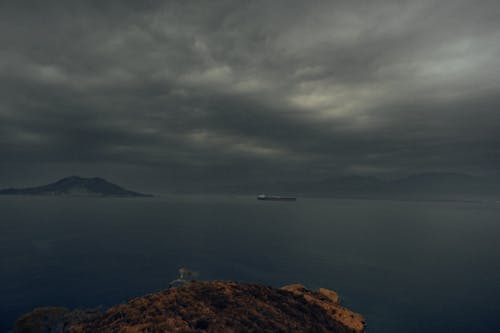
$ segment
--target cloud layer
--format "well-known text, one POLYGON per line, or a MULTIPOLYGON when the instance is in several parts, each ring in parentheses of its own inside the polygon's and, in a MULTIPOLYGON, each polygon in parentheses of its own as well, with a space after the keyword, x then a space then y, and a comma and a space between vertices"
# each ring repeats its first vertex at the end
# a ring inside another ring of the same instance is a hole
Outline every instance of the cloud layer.
POLYGON ((160 186, 178 182, 235 182, 256 179, 316 179, 343 174, 374 174, 388 177, 428 171, 455 171, 482 174, 496 173, 500 165, 500 73, 500 5, 495 1, 315 1, 242 1, 180 2, 142 1, 92 1, 2 2, 0 9, 0 184, 14 183, 29 174, 33 178, 56 177, 60 172, 106 174, 160 186))

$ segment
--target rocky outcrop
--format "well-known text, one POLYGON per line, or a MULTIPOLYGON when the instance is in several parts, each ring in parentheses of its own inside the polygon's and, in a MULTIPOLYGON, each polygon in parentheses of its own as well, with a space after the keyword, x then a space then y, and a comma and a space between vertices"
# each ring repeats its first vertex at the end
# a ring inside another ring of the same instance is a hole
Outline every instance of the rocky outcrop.
POLYGON ((314 292, 307 289, 303 286, 299 284, 285 286, 281 289, 289 291, 298 296, 304 297, 309 303, 314 304, 320 307, 332 318, 346 327, 350 328, 354 332, 363 332, 365 327, 365 320, 361 315, 353 312, 341 306, 339 297, 337 293, 327 289, 321 288, 317 291, 314 292))
POLYGON ((102 315, 102 311, 100 308, 92 309, 76 309, 72 311, 63 307, 40 307, 22 316, 16 321, 14 333, 59 333, 66 332, 67 328, 73 325, 78 325, 84 322, 88 322, 97 318, 102 315))
MULTIPOLYGON (((300 285, 291 285, 278 289, 260 285, 222 281, 190 282, 182 286, 136 298, 126 303, 115 306, 98 315, 83 316, 80 320, 70 313, 59 313, 60 322, 52 323, 52 328, 48 327, 47 320, 43 319, 39 326, 44 328, 39 331, 32 331, 37 323, 29 322, 30 314, 23 316, 17 323, 14 333, 51 332, 78 333, 101 332, 137 333, 142 332, 226 332, 230 333, 249 332, 309 332, 362 333, 365 328, 365 322, 362 316, 340 306, 338 294, 326 289, 311 291, 300 285)), ((41 316, 31 316, 34 321, 41 316)))

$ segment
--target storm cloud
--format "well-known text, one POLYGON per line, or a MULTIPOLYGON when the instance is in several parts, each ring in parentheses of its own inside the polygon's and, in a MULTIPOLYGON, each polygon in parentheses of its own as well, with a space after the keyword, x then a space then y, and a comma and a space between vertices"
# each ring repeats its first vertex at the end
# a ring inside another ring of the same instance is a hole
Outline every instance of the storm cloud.
POLYGON ((500 4, 496 1, 444 1, 437 1, 87 1, 1 1, 0 10, 0 185, 14 185, 49 180, 70 174, 105 176, 130 184, 161 188, 172 184, 224 182, 228 184, 258 180, 318 179, 347 174, 369 174, 388 178, 428 171, 451 171, 483 175, 496 174, 500 166, 500 4))

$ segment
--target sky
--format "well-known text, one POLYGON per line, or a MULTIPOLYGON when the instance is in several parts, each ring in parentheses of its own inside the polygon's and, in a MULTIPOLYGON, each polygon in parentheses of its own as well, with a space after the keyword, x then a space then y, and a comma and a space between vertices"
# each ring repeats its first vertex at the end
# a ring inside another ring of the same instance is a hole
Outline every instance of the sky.
POLYGON ((359 175, 393 178, 424 172, 457 172, 483 176, 498 174, 500 163, 500 1, 423 0, 417 1, 10 1, 0 1, 0 187, 42 184, 69 175, 98 176, 138 188, 165 189, 185 186, 219 184, 243 184, 258 181, 316 180, 347 175, 359 175))

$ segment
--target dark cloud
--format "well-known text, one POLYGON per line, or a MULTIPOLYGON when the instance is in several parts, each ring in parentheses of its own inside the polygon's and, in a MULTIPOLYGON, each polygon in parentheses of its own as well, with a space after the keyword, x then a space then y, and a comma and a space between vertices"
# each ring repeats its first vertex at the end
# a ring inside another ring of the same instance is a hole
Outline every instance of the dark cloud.
POLYGON ((145 1, 54 1, 40 2, 4 1, 0 6, 0 184, 12 184, 30 174, 31 179, 58 177, 60 173, 90 173, 143 183, 160 188, 170 184, 250 181, 254 179, 320 178, 343 174, 372 174, 391 177, 426 171, 455 171, 489 175, 498 171, 500 84, 499 5, 494 1, 377 1, 317 1, 245 1, 179 2, 145 1))

